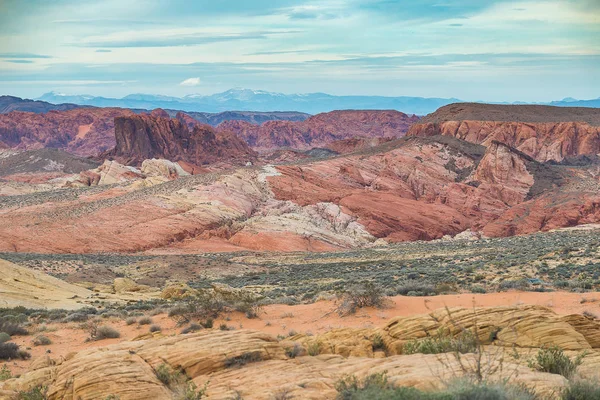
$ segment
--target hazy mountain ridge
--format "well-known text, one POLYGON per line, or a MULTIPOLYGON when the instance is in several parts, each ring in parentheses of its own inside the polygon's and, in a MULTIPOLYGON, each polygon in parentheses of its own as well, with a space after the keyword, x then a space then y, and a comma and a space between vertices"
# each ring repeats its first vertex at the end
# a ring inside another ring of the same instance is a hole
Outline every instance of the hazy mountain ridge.
MULTIPOLYGON (((210 112, 214 113, 232 110, 268 112, 277 111, 295 111, 312 114, 345 109, 391 109, 411 114, 424 115, 431 113, 441 107, 449 104, 464 101, 454 98, 430 98, 403 96, 394 97, 380 96, 337 96, 324 93, 292 94, 277 93, 258 90, 236 88, 223 92, 210 95, 191 94, 180 98, 171 96, 143 94, 131 94, 120 99, 82 95, 68 95, 52 92, 47 93, 36 99, 55 104, 64 103, 70 103, 102 107, 118 107, 138 109, 153 109, 157 108, 182 110, 188 112, 210 112)), ((570 98, 548 103, 537 103, 515 102, 511 104, 534 104, 579 107, 600 107, 600 99, 580 100, 570 98)))
POLYGON ((323 93, 297 94, 286 94, 246 89, 232 89, 225 92, 211 95, 188 95, 181 98, 157 95, 139 94, 132 94, 119 99, 113 98, 97 97, 86 95, 66 95, 53 92, 46 93, 37 99, 55 104, 68 102, 83 105, 102 107, 118 107, 140 109, 153 109, 157 108, 182 110, 188 112, 210 112, 214 113, 232 110, 265 112, 280 111, 294 111, 312 114, 344 109, 392 109, 411 114, 425 115, 434 111, 441 106, 462 101, 458 99, 428 98, 403 96, 399 97, 371 96, 336 96, 323 93))

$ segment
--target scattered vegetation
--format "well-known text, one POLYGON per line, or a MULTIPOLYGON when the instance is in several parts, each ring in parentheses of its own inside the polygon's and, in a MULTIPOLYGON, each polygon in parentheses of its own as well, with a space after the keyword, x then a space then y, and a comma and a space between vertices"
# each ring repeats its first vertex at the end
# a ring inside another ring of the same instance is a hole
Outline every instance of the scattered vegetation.
POLYGON ((158 379, 166 386, 176 394, 175 399, 180 400, 198 400, 202 398, 206 395, 208 385, 208 381, 200 390, 193 382, 189 380, 185 373, 181 371, 173 369, 170 365, 164 363, 157 366, 155 373, 158 379))
POLYGON ((600 385, 598 382, 594 382, 582 380, 574 380, 576 381, 571 381, 570 385, 565 389, 561 395, 561 400, 589 400, 600 399, 600 385))
POLYGON ((249 291, 243 290, 218 290, 214 288, 212 289, 200 289, 182 299, 180 303, 169 310, 169 317, 174 319, 181 325, 196 320, 205 322, 199 322, 206 327, 212 327, 212 321, 222 315, 223 313, 235 311, 242 312, 249 318, 257 318, 262 308, 261 297, 249 291))
POLYGON ((39 335, 34 338, 33 342, 32 342, 34 346, 46 346, 52 344, 52 343, 51 339, 44 335, 39 335))
POLYGON ((47 400, 47 392, 48 388, 45 386, 37 386, 25 391, 19 391, 15 398, 18 400, 47 400))
POLYGON ((139 325, 149 325, 153 322, 151 317, 146 316, 141 318, 140 318, 138 322, 139 325))
POLYGON ((0 343, 0 360, 14 360, 21 359, 25 360, 31 358, 31 354, 25 350, 21 349, 17 344, 10 342, 0 343))
POLYGON ((90 320, 82 325, 83 329, 87 330, 89 336, 88 340, 95 341, 106 339, 115 338, 119 338, 120 334, 115 328, 105 325, 100 325, 98 320, 90 320))
POLYGON ((12 376, 11 372, 8 368, 6 364, 4 364, 0 370, 0 382, 3 381, 10 379, 12 376))
POLYGON ((338 400, 467 400, 537 400, 535 393, 525 387, 510 385, 504 383, 482 382, 478 383, 467 380, 460 380, 452 382, 445 390, 437 392, 424 392, 410 387, 394 387, 389 384, 385 373, 371 375, 360 381, 354 376, 347 376, 337 382, 338 400))
POLYGON ((240 367, 250 363, 262 361, 263 359, 261 352, 245 352, 238 356, 230 357, 225 360, 225 368, 240 367))
POLYGON ((530 368, 538 370, 538 371, 561 375, 569 379, 574 376, 577 369, 582 363, 585 353, 581 353, 573 359, 569 358, 562 349, 556 346, 541 348, 534 359, 529 362, 530 368))
POLYGON ((337 313, 343 316, 355 313, 359 308, 370 307, 383 308, 386 304, 385 295, 381 287, 371 282, 367 282, 360 285, 355 285, 345 290, 338 296, 339 304, 336 309, 337 313))
POLYGON ((452 353, 457 352, 462 354, 469 353, 475 353, 478 349, 478 341, 476 336, 470 331, 466 330, 460 332, 455 338, 453 336, 441 331, 435 336, 411 341, 405 344, 403 348, 403 354, 414 354, 416 353, 429 354, 452 353))

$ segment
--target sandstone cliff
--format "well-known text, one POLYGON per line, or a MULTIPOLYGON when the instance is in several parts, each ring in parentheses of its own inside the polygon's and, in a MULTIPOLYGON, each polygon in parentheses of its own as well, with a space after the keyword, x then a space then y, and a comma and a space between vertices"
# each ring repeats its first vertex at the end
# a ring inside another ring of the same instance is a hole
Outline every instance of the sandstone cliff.
POLYGON ((220 161, 239 163, 253 162, 256 158, 256 154, 239 138, 228 132, 215 132, 212 127, 205 125, 195 125, 191 131, 187 124, 178 119, 171 119, 163 110, 155 110, 152 114, 115 118, 115 125, 116 147, 103 156, 112 157, 128 165, 140 165, 144 160, 154 158, 162 158, 174 161, 181 161, 199 166, 220 161))
POLYGON ((427 116, 409 129, 408 136, 423 136, 446 135, 487 146, 494 141, 502 142, 542 162, 549 161, 561 161, 568 157, 582 155, 594 155, 600 153, 600 110, 591 108, 572 108, 541 106, 513 106, 462 103, 446 106, 427 116))

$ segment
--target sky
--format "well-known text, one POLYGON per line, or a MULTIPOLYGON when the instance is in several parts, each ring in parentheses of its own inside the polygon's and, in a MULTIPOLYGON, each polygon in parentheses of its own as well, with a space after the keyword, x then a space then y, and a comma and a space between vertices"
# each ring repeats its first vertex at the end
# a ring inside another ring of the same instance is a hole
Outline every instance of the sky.
POLYGON ((362 95, 452 97, 464 100, 509 101, 549 101, 570 97, 588 99, 600 97, 600 0, 203 0, 0 0, 0 93, 33 98, 52 90, 69 94, 85 94, 120 97, 134 92, 178 96, 215 93, 238 87, 289 93, 323 92, 338 95, 362 95))

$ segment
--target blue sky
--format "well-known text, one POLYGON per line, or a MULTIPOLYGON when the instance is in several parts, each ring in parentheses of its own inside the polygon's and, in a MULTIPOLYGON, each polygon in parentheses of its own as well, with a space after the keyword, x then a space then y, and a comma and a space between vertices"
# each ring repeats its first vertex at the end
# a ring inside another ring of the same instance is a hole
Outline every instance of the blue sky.
POLYGON ((180 96, 193 93, 209 94, 235 87, 242 87, 288 93, 324 92, 335 94, 442 97, 454 97, 467 100, 510 101, 545 101, 571 97, 586 99, 600 97, 600 0, 237 0, 0 0, 0 93, 34 98, 50 90, 73 94, 87 94, 119 97, 132 93, 149 93, 180 96))

